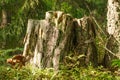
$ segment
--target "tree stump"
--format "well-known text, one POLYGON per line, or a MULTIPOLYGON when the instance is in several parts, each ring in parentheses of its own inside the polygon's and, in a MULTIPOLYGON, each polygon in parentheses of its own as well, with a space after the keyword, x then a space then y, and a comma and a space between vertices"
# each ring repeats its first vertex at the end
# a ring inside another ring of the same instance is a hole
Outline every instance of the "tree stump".
MULTIPOLYGON (((85 54, 86 56, 84 59, 86 64, 87 64, 91 61, 92 63, 96 65, 97 63, 97 53, 94 41, 95 37, 95 26, 92 21, 89 17, 85 17, 81 19, 75 19, 71 16, 60 11, 50 11, 46 12, 45 20, 35 20, 29 19, 28 22, 26 35, 24 41, 25 42, 23 55, 27 57, 30 57, 30 64, 40 68, 47 68, 52 67, 56 70, 60 69, 59 68, 59 64, 61 56, 65 56, 66 55, 74 48, 77 52, 85 54)), ((62 58, 61 61, 63 61, 62 58)))
POLYGON ((75 31, 74 35, 75 33, 75 40, 74 38, 75 42, 74 40, 75 44, 74 42, 75 46, 75 50, 77 53, 84 54, 85 56, 85 58, 83 60, 83 64, 87 65, 91 63, 89 62, 93 63, 93 66, 97 66, 98 60, 97 50, 95 42, 96 32, 95 24, 93 20, 92 21, 91 17, 86 17, 86 16, 80 19, 74 19, 73 24, 74 22, 73 26, 75 27, 74 31, 75 31))

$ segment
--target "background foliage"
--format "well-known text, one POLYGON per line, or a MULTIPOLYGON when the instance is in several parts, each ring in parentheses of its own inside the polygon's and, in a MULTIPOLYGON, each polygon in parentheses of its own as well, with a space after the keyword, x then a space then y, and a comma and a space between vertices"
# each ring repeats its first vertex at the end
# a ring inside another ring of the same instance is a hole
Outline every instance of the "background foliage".
MULTIPOLYGON (((16 0, 0 0, 0 12, 2 9, 6 10, 8 17, 8 24, 4 29, 0 29, 0 44, 3 46, 0 46, 2 48, 12 48, 19 47, 17 46, 23 47, 23 42, 22 42, 25 35, 26 28, 28 19, 32 18, 33 19, 43 19, 44 17, 45 12, 49 10, 61 10, 65 12, 65 13, 69 13, 74 16, 72 17, 80 18, 84 16, 85 15, 91 15, 91 14, 100 22, 105 22, 105 18, 107 17, 102 15, 106 14, 106 0, 74 0, 75 1, 69 0, 16 0)), ((0 22, 1 20, 3 18, 0 18, 0 22)), ((102 23, 101 25, 103 25, 102 23)), ((1 15, 1 12, 0 14, 1 15)), ((1 17, 3 16, 0 16, 1 17)))

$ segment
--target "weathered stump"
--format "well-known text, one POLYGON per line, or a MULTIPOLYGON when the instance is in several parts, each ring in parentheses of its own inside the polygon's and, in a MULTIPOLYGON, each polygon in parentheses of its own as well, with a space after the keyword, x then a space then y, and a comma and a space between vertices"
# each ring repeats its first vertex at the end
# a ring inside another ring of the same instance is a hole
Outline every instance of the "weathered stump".
POLYGON ((31 63, 41 68, 42 67, 46 68, 47 67, 51 67, 53 66, 55 70, 58 69, 59 65, 60 55, 64 54, 64 52, 68 49, 67 46, 67 45, 69 41, 68 38, 69 40, 69 35, 71 34, 72 28, 72 17, 69 15, 65 14, 62 12, 54 12, 50 11, 52 12, 47 12, 46 15, 46 19, 44 20, 38 20, 40 21, 34 20, 30 20, 28 21, 28 25, 25 41, 25 46, 23 55, 26 56, 30 56, 30 55, 32 56, 30 62, 31 63))
POLYGON ((91 63, 90 62, 94 65, 92 66, 97 66, 98 59, 97 50, 95 42, 96 33, 95 28, 96 30, 95 25, 94 21, 90 18, 92 17, 86 17, 86 16, 80 19, 74 19, 73 26, 75 27, 74 31, 75 31, 74 35, 75 33, 75 40, 74 38, 75 42, 74 45, 75 43, 75 50, 77 53, 84 54, 85 56, 83 60, 83 64, 87 65, 91 63))
MULTIPOLYGON (((92 63, 96 65, 97 59, 97 53, 94 41, 95 37, 95 26, 91 19, 89 17, 85 17, 81 19, 74 19, 68 14, 66 14, 60 11, 48 11, 50 12, 46 12, 46 16, 44 20, 31 20, 33 19, 28 20, 28 25, 25 39, 24 41, 25 43, 23 55, 27 57, 30 57, 30 62, 31 64, 40 68, 46 68, 53 67, 56 71, 59 67, 59 63, 61 56, 63 56, 68 55, 65 53, 69 53, 73 48, 79 53, 82 53, 86 55, 85 59, 84 57, 85 64, 87 64, 91 61, 92 63)), ((63 61, 62 58, 61 61, 63 61)))

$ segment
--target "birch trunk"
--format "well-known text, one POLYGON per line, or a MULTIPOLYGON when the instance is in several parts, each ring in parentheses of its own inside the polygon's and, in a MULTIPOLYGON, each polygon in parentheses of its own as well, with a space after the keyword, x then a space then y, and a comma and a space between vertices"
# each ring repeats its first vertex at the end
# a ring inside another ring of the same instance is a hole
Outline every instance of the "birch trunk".
POLYGON ((112 54, 107 51, 106 52, 104 59, 104 63, 106 66, 110 66, 111 60, 115 58, 113 57, 116 57, 120 59, 120 1, 118 0, 108 0, 108 5, 107 20, 107 30, 109 34, 108 43, 107 44, 107 48, 113 52, 115 54, 112 54))

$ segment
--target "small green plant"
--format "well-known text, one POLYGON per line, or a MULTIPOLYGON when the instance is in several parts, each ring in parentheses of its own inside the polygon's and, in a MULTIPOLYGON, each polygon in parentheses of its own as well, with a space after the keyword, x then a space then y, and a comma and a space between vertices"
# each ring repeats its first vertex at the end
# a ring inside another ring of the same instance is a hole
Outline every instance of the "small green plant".
POLYGON ((113 67, 116 66, 120 68, 120 59, 115 59, 113 60, 112 61, 112 65, 113 67))

